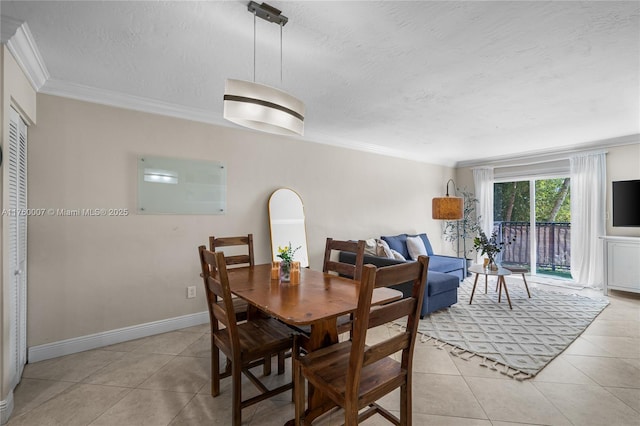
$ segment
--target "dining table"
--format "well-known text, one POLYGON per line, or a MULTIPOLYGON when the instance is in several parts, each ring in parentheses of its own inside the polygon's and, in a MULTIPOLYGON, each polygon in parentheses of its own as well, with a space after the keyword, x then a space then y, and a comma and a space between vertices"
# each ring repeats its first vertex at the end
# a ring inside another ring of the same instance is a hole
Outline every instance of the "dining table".
MULTIPOLYGON (((335 275, 307 268, 301 268, 298 283, 284 282, 271 278, 271 263, 229 270, 229 282, 231 292, 258 309, 293 327, 310 326, 310 335, 302 343, 304 349, 309 352, 334 344, 338 342, 337 323, 338 317, 356 312, 360 282, 335 275)), ((308 384, 307 395, 307 405, 305 420, 310 421, 333 408, 335 403, 308 384)), ((389 288, 378 288, 373 291, 372 305, 384 304, 402 298, 402 292, 389 288)))

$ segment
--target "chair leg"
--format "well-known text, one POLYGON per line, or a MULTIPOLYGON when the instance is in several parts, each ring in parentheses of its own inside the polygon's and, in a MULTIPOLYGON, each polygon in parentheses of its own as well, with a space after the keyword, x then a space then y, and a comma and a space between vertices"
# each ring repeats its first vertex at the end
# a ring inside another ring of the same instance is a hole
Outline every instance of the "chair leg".
POLYGON ((263 375, 265 376, 269 376, 271 373, 271 355, 264 357, 263 370, 263 375))
POLYGON ((345 401, 344 413, 345 417, 344 422, 344 426, 358 426, 358 414, 357 401, 349 401, 345 401))
POLYGON ((233 426, 241 426, 242 421, 241 418, 241 401, 242 373, 241 366, 239 362, 235 363, 232 363, 232 420, 233 426))
POLYGON ((411 377, 407 377, 407 382, 400 387, 401 398, 400 415, 400 424, 404 426, 411 426, 412 420, 412 392, 411 377))
POLYGON ((218 348, 214 344, 212 335, 211 350, 211 372, 212 378, 211 391, 211 395, 216 398, 220 393, 220 373, 219 368, 220 352, 218 348))
POLYGON ((278 360, 278 367, 277 374, 280 375, 284 374, 285 370, 285 353, 283 352, 279 352, 277 356, 278 360))

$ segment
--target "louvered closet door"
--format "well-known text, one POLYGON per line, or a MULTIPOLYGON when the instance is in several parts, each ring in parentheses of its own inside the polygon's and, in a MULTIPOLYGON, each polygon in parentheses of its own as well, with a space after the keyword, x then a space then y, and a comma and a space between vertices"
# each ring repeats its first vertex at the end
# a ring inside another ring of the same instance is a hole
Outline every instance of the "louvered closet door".
POLYGON ((10 354, 11 387, 15 386, 20 380, 23 369, 26 362, 26 347, 27 273, 26 269, 27 261, 27 217, 26 213, 27 205, 27 126, 15 109, 10 109, 8 154, 5 150, 7 173, 7 187, 9 204, 8 215, 9 222, 8 231, 9 250, 5 259, 5 265, 9 264, 11 279, 9 295, 10 301, 10 354))

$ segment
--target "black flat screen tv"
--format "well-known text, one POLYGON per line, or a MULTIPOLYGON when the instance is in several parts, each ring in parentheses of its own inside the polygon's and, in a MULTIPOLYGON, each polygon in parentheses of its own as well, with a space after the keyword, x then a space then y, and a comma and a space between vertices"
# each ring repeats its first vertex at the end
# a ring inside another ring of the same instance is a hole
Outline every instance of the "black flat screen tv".
POLYGON ((624 181, 612 181, 613 227, 640 227, 640 180, 628 180, 624 181))

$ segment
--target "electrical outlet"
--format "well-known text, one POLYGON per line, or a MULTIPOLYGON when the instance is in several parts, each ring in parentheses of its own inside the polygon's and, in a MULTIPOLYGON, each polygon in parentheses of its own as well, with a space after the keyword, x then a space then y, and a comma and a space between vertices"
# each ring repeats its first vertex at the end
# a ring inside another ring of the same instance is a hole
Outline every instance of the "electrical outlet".
POLYGON ((196 296, 196 286, 187 286, 187 298, 195 298, 196 296))

